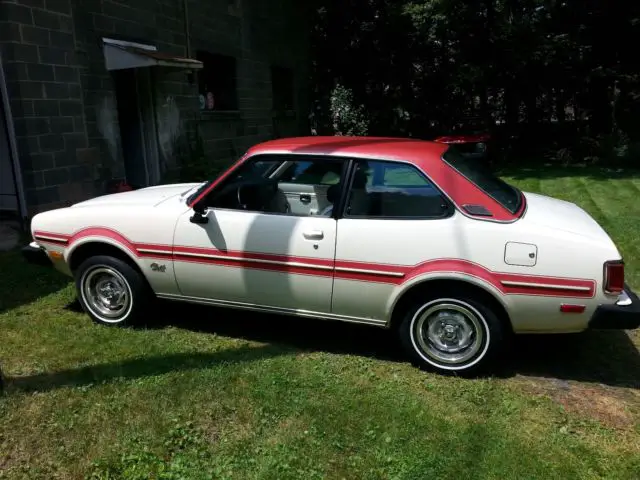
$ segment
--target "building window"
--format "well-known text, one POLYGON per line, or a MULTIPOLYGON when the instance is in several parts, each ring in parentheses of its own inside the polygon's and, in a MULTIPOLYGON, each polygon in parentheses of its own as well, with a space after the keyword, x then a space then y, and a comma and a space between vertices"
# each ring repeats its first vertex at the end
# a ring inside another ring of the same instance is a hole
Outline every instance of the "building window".
POLYGON ((198 72, 198 76, 200 107, 201 111, 234 111, 238 110, 237 92, 237 86, 236 82, 237 72, 236 60, 234 57, 210 53, 203 51, 197 51, 196 56, 197 60, 203 62, 203 68, 198 72))
POLYGON ((288 68, 277 66, 272 66, 271 70, 273 109, 278 112, 285 112, 294 110, 294 78, 293 71, 288 68))

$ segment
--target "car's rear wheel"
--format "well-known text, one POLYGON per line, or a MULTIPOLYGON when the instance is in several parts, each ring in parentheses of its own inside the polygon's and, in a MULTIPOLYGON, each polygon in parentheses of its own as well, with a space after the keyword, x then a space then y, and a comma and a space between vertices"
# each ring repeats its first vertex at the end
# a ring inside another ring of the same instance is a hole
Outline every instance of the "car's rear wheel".
POLYGON ((476 374, 486 369, 501 351, 503 340, 503 328, 496 313, 479 301, 472 297, 438 297, 415 301, 407 310, 399 328, 400 339, 404 348, 416 365, 444 373, 455 373, 467 375, 476 374))
POLYGON ((125 326, 141 323, 151 299, 151 293, 147 283, 142 274, 123 260, 109 256, 94 256, 85 260, 75 272, 76 286, 79 300, 84 311, 97 323, 110 326, 125 326))

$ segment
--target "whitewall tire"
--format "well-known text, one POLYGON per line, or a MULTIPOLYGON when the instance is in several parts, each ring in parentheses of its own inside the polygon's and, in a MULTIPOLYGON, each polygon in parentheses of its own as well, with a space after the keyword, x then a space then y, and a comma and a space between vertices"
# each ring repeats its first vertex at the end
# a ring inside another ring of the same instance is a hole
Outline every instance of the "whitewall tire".
POLYGON ((76 288, 79 300, 83 309, 96 323, 111 326, 126 326, 141 323, 148 311, 148 307, 152 296, 146 280, 141 273, 123 260, 109 256, 93 256, 84 261, 75 272, 76 288))
POLYGON ((503 330, 500 320, 492 310, 473 298, 446 296, 415 301, 407 311, 399 327, 400 339, 405 350, 416 365, 443 373, 455 373, 463 375, 476 374, 490 365, 502 348, 503 338, 503 330))

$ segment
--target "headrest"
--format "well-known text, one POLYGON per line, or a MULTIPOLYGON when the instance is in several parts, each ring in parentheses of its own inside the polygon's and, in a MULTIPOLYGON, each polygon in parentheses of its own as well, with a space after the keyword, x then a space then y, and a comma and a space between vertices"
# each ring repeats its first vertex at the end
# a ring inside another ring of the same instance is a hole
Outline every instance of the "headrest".
POLYGON ((330 203, 335 204, 338 200, 339 195, 341 187, 341 184, 335 184, 330 186, 327 190, 326 195, 327 195, 327 199, 330 203))

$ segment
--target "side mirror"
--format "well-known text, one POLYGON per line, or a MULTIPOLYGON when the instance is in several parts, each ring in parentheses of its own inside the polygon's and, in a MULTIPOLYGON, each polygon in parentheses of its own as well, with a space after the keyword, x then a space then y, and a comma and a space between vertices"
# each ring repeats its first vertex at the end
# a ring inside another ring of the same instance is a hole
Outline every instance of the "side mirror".
POLYGON ((207 224, 209 220, 207 216, 207 208, 202 206, 201 204, 196 204, 193 206, 194 214, 190 218, 190 222, 196 224, 207 224))

